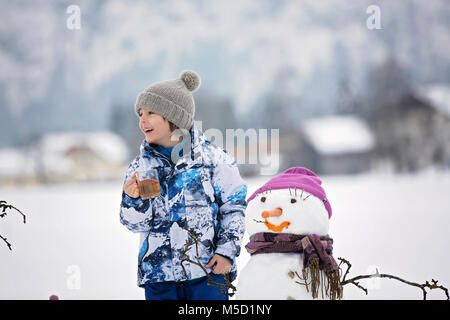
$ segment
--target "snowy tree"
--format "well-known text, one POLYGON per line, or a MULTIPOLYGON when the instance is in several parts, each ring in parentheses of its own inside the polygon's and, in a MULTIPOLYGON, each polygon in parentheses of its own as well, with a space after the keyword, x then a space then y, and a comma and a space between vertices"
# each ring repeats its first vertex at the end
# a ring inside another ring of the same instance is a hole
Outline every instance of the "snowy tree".
POLYGON ((265 94, 261 104, 256 106, 254 111, 250 113, 252 117, 248 119, 250 123, 261 128, 272 129, 280 129, 280 135, 288 134, 296 131, 298 126, 302 107, 300 103, 299 75, 293 66, 283 66, 277 73, 267 93, 265 94))
POLYGON ((134 158, 135 154, 139 149, 139 147, 142 142, 144 137, 138 126, 139 119, 138 118, 134 111, 133 104, 131 103, 127 104, 115 103, 111 108, 109 122, 109 128, 111 131, 116 133, 124 139, 128 147, 131 151, 129 155, 131 158, 127 160, 134 158))
POLYGON ((233 104, 230 97, 218 94, 206 89, 204 89, 194 95, 196 108, 195 113, 195 120, 202 121, 202 130, 204 131, 210 128, 220 129, 225 137, 226 129, 234 129, 237 127, 238 121, 236 117, 233 104))
POLYGON ((363 113, 373 128, 376 138, 376 147, 375 152, 378 158, 390 159, 398 171, 416 171, 432 164, 437 163, 441 165, 448 163, 449 135, 449 129, 450 121, 448 116, 432 107, 432 105, 422 98, 420 93, 409 80, 405 72, 394 59, 390 59, 373 69, 369 76, 369 92, 367 96, 367 103, 363 113))

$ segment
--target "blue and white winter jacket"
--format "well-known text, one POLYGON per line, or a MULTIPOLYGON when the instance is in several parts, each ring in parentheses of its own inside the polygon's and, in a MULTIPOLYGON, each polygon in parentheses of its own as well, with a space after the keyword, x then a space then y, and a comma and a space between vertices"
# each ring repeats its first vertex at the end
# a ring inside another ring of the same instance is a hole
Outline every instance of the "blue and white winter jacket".
MULTIPOLYGON (((182 254, 187 240, 193 241, 187 230, 192 228, 198 239, 198 256, 204 267, 216 253, 229 258, 233 263, 230 275, 233 281, 236 276, 236 268, 235 257, 239 255, 243 235, 245 230, 244 219, 247 189, 245 182, 240 176, 236 162, 227 151, 210 143, 202 132, 194 124, 190 131, 190 152, 177 160, 175 164, 145 140, 140 147, 140 154, 132 161, 126 173, 125 180, 126 182, 137 169, 153 168, 157 169, 161 186, 161 195, 152 199, 131 198, 123 192, 120 210, 120 222, 130 230, 141 234, 140 249, 138 255, 138 285, 142 287, 146 284, 167 281, 183 281, 205 276, 205 272, 199 266, 183 261, 184 271, 181 264, 182 254)), ((191 260, 196 261, 196 249, 194 244, 187 253, 191 260)), ((208 273, 214 268, 207 268, 208 273)), ((179 145, 185 145, 186 140, 179 145)))

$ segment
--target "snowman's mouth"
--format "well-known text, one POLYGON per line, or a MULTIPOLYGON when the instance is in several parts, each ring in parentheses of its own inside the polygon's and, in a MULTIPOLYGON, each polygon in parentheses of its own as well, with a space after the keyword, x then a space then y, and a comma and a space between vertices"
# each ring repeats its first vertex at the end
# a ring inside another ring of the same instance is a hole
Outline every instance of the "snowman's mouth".
POLYGON ((254 219, 252 220, 255 221, 257 223, 264 223, 266 222, 262 220, 258 220, 254 219))
POLYGON ((284 228, 288 228, 288 227, 291 223, 288 221, 283 221, 281 224, 277 225, 273 224, 269 222, 268 221, 266 217, 264 223, 269 230, 276 232, 282 232, 284 228))

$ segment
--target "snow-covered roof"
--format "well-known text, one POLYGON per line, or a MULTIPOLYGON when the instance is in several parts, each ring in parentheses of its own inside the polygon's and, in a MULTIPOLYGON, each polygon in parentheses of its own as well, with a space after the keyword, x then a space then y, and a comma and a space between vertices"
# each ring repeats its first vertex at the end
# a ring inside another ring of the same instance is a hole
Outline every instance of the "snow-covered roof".
POLYGON ((109 162, 120 165, 126 160, 128 153, 128 149, 122 138, 115 134, 107 131, 91 132, 81 132, 69 131, 67 132, 49 133, 44 135, 41 140, 40 145, 43 163, 46 169, 54 172, 65 173, 70 170, 72 163, 66 156, 67 152, 75 147, 82 147, 90 149, 95 154, 109 162))
POLYGON ((433 84, 422 86, 418 88, 419 95, 425 100, 433 107, 440 112, 450 117, 450 84, 446 83, 436 83, 433 84))
POLYGON ((322 154, 331 154, 348 153, 365 152, 371 150, 374 145, 374 136, 365 122, 360 118, 353 116, 331 116, 306 120, 301 124, 302 130, 306 139, 313 147, 316 151, 322 154))
POLYGON ((35 175, 37 170, 43 170, 48 173, 61 174, 69 174, 73 167, 73 161, 67 157, 68 151, 76 148, 87 149, 96 154, 107 162, 118 165, 123 165, 127 158, 128 154, 128 149, 123 139, 114 133, 105 131, 84 133, 82 132, 69 131, 65 132, 49 133, 42 136, 41 140, 37 143, 24 148, 6 148, 0 149, 0 177, 23 177, 35 175))

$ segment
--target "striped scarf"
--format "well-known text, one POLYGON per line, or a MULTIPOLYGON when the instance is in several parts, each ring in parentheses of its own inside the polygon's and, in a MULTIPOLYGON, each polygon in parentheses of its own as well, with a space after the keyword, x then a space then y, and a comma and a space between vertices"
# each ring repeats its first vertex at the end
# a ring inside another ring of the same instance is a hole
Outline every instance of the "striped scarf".
POLYGON ((308 285, 311 284, 311 292, 314 299, 318 297, 319 288, 322 288, 322 299, 324 296, 324 287, 326 296, 333 300, 342 298, 343 289, 340 282, 340 273, 339 267, 332 255, 332 249, 333 239, 328 236, 319 236, 314 234, 308 235, 301 235, 286 233, 282 233, 261 232, 252 235, 249 242, 245 247, 251 255, 267 253, 284 253, 295 252, 303 255, 303 278, 307 291, 309 291, 308 285), (312 280, 308 283, 308 278, 312 280), (326 276, 324 280, 323 274, 326 276))

